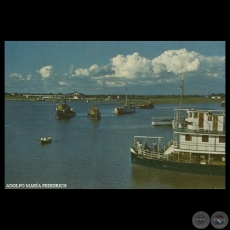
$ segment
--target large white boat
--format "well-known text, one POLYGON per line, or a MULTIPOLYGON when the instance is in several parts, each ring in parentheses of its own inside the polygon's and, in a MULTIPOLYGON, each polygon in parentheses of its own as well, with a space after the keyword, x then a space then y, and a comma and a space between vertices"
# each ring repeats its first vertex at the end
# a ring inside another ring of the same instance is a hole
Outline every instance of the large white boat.
POLYGON ((128 106, 127 101, 127 86, 126 88, 126 98, 125 102, 126 102, 124 106, 115 108, 114 111, 115 114, 117 115, 126 114, 135 113, 136 111, 136 106, 132 103, 131 102, 128 106))
POLYGON ((134 141, 132 147, 130 148, 131 156, 131 160, 133 164, 138 164, 155 168, 168 170, 189 173, 193 173, 225 176, 225 141, 225 114, 224 110, 197 110, 185 109, 188 115, 183 124, 179 120, 181 109, 175 109, 175 117, 173 121, 173 138, 166 143, 161 148, 161 144, 163 137, 151 136, 134 136, 134 141), (155 141, 155 147, 150 144, 150 142, 155 141))
POLYGON ((130 148, 131 158, 131 162, 134 164, 138 164, 159 169, 188 173, 207 174, 212 175, 225 176, 225 165, 226 153, 225 149, 226 145, 225 132, 225 110, 188 109, 182 109, 180 105, 180 109, 174 109, 174 117, 172 123, 172 139, 167 142, 162 146, 161 145, 163 137, 157 136, 134 136, 132 148, 130 148), (182 119, 182 112, 186 112, 187 116, 185 119, 182 119), (151 145, 154 140, 153 146, 151 145))

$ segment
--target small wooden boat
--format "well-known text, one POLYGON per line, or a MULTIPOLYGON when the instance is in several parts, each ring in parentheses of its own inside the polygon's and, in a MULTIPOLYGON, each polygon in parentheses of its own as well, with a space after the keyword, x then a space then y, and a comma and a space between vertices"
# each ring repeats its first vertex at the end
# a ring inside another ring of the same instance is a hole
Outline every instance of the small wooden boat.
POLYGON ((45 138, 47 137, 42 137, 40 141, 42 145, 43 144, 47 144, 52 143, 52 138, 51 137, 45 138))

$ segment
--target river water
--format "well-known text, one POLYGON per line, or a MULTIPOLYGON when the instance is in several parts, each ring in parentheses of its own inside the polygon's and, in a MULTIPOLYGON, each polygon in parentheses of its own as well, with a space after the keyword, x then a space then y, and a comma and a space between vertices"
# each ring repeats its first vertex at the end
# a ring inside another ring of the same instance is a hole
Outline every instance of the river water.
MULTIPOLYGON (((122 115, 118 116, 114 114, 114 109, 117 105, 105 103, 97 103, 101 113, 102 117, 100 121, 95 121, 87 119, 87 114, 93 103, 79 102, 67 102, 76 112, 76 117, 66 120, 55 120, 55 113, 56 103, 45 101, 32 102, 28 101, 5 101, 5 187, 22 185, 31 186, 47 184, 61 184, 64 188, 71 189, 206 189, 225 188, 225 177, 189 174, 164 171, 131 164, 130 153, 134 135, 145 136, 160 136, 164 137, 162 144, 166 143, 172 136, 172 130, 170 126, 166 127, 155 127, 151 126, 151 117, 158 116, 173 116, 173 109, 179 107, 178 104, 167 104, 155 105, 154 109, 144 110, 138 110, 133 114, 122 115), (42 146, 39 139, 44 136, 51 136, 54 141, 50 144, 42 146)), ((219 103, 210 103, 208 104, 185 104, 182 108, 223 109, 219 103)))

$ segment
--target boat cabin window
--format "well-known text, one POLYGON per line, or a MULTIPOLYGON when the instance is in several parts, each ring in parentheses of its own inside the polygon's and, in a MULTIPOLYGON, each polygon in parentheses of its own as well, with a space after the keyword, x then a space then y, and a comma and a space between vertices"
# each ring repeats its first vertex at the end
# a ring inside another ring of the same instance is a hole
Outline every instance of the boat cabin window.
POLYGON ((192 136, 190 134, 186 134, 185 137, 186 142, 187 141, 191 141, 192 140, 192 136))
POLYGON ((194 123, 192 122, 187 122, 188 125, 192 125, 194 123))
POLYGON ((189 117, 191 118, 194 117, 192 118, 197 118, 198 117, 197 112, 189 112, 189 117))
POLYGON ((208 121, 212 121, 212 115, 208 115, 208 121))
POLYGON ((225 136, 220 136, 219 139, 219 143, 225 143, 225 136))
POLYGON ((208 142, 209 140, 209 136, 207 135, 202 135, 202 142, 208 142))

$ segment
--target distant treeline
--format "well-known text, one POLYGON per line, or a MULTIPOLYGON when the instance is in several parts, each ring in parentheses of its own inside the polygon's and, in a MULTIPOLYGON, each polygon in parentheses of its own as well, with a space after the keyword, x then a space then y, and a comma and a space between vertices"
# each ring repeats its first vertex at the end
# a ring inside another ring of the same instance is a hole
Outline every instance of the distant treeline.
MULTIPOLYGON (((128 97, 135 99, 144 99, 161 98, 170 97, 174 97, 176 98, 181 96, 180 94, 176 95, 130 95, 129 93, 128 97)), ((5 91, 5 95, 10 96, 22 96, 26 94, 27 95, 33 96, 34 95, 54 95, 67 96, 70 94, 64 94, 60 93, 56 94, 48 93, 11 93, 6 93, 5 91)), ((95 95, 91 94, 93 95, 84 95, 85 97, 94 98, 94 97, 99 98, 106 98, 110 97, 111 99, 120 98, 125 98, 125 95, 123 94, 119 94, 115 95, 113 94, 107 95, 103 94, 99 95, 95 95)), ((214 97, 212 96, 218 97, 225 98, 225 94, 224 93, 220 93, 216 94, 212 93, 213 94, 205 95, 183 95, 184 98, 195 97, 214 97)))

